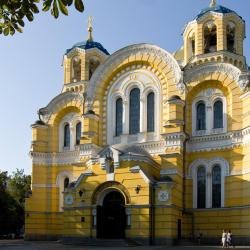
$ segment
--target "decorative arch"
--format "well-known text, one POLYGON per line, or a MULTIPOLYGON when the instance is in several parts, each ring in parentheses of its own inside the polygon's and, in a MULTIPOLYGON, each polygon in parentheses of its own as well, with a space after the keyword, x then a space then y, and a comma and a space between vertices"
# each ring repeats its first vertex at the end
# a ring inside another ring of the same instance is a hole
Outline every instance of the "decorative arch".
POLYGON ((98 204, 100 203, 98 202, 102 202, 106 194, 112 191, 116 190, 120 192, 121 192, 125 199, 125 203, 130 205, 131 201, 130 195, 128 191, 121 183, 113 181, 108 181, 110 182, 106 182, 100 185, 94 190, 91 200, 93 205, 98 204))
POLYGON ((75 92, 67 91, 63 93, 62 93, 54 98, 45 108, 41 108, 38 112, 40 118, 44 123, 48 124, 53 124, 59 118, 61 113, 63 113, 68 109, 74 109, 78 111, 76 112, 81 112, 84 100, 83 95, 79 93, 75 92))
POLYGON ((208 177, 212 176, 212 172, 214 167, 216 166, 220 166, 221 170, 221 207, 224 207, 225 193, 225 177, 230 175, 229 171, 229 165, 228 161, 221 157, 214 157, 216 158, 208 159, 203 159, 203 158, 193 161, 190 165, 188 173, 188 177, 193 180, 193 207, 197 209, 197 171, 200 166, 201 166, 205 167, 206 171, 206 205, 207 209, 212 207, 212 180, 208 177))
POLYGON ((211 62, 213 63, 208 63, 197 66, 184 72, 184 81, 187 85, 193 82, 197 81, 197 85, 198 83, 200 78, 206 79, 207 77, 211 77, 210 81, 211 80, 218 80, 218 76, 217 79, 213 78, 213 74, 216 73, 223 75, 232 79, 240 89, 242 92, 245 90, 249 83, 250 75, 243 72, 239 69, 231 64, 223 63, 219 63, 211 62))
POLYGON ((64 188, 64 183, 66 178, 67 178, 69 179, 69 183, 73 181, 73 175, 71 171, 64 171, 62 172, 61 172, 57 175, 56 180, 56 187, 58 188, 59 192, 58 191, 59 198, 59 202, 58 207, 59 211, 63 211, 63 200, 64 194, 63 196, 64 188))
POLYGON ((157 60, 159 61, 157 69, 163 73, 167 80, 172 81, 174 77, 174 81, 177 88, 180 92, 184 91, 185 87, 182 80, 182 75, 181 70, 177 62, 172 55, 168 52, 155 45, 143 44, 138 44, 129 46, 117 51, 106 60, 104 64, 100 65, 97 69, 95 73, 90 80, 87 90, 87 104, 89 109, 91 109, 93 104, 93 97, 96 96, 97 86, 98 88, 100 84, 104 84, 108 81, 111 74, 114 73, 114 69, 118 70, 124 66, 129 65, 133 62, 136 63, 138 60, 141 64, 144 62, 150 64, 157 60), (171 70, 173 74, 168 74, 171 70))
POLYGON ((115 81, 109 84, 106 90, 106 95, 103 96, 103 102, 102 106, 107 108, 106 109, 103 113, 103 122, 106 126, 107 130, 106 135, 107 144, 119 144, 122 139, 128 143, 134 143, 135 141, 139 142, 145 140, 155 141, 159 140, 162 121, 162 113, 163 109, 162 104, 163 92, 161 82, 153 72, 144 67, 142 68, 137 68, 129 67, 128 70, 122 73, 118 73, 115 81), (136 133, 135 135, 131 135, 129 131, 130 124, 129 120, 130 116, 130 94, 132 89, 137 88, 140 90, 140 119, 138 115, 138 119, 140 120, 140 132, 145 132, 143 136, 136 133), (115 104, 117 97, 121 97, 123 101, 123 116, 122 118, 123 130, 121 134, 123 138, 115 136, 115 123, 116 119, 115 115, 115 104), (147 134, 147 96, 150 92, 154 92, 154 120, 159 122, 154 122, 154 131, 151 131, 151 134, 147 134), (107 116, 104 112, 107 111, 107 116))

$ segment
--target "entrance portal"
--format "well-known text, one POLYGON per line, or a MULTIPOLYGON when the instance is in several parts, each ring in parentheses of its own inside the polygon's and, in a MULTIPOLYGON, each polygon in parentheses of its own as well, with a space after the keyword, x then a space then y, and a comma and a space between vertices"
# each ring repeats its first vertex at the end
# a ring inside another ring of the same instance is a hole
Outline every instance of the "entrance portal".
POLYGON ((125 236, 126 219, 125 208, 125 201, 124 197, 120 192, 116 191, 112 191, 106 195, 103 201, 103 206, 98 206, 97 209, 97 238, 106 238, 113 239, 124 238, 125 236))

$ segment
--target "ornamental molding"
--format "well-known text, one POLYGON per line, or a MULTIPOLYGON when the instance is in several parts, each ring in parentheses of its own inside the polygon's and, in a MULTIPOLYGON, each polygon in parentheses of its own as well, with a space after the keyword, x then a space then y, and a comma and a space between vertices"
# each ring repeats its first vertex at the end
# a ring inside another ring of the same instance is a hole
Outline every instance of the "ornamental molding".
POLYGON ((57 165, 76 164, 80 162, 80 155, 79 151, 67 151, 69 152, 50 153, 34 152, 30 152, 30 156, 32 159, 32 163, 36 165, 57 165))
POLYGON ((137 44, 135 45, 131 45, 119 50, 113 54, 109 57, 107 59, 104 64, 100 65, 95 72, 90 80, 87 90, 87 103, 89 110, 92 106, 92 104, 95 94, 96 90, 100 84, 104 82, 107 78, 109 73, 111 72, 124 61, 130 57, 130 56, 134 56, 139 53, 144 54, 148 57, 151 55, 160 59, 168 65, 173 72, 173 76, 175 77, 175 82, 180 92, 182 92, 185 88, 182 77, 182 73, 177 61, 175 59, 170 53, 159 47, 155 45, 147 44, 137 44))
POLYGON ((240 130, 224 133, 212 135, 202 136, 198 136, 192 137, 188 140, 187 145, 187 152, 207 152, 215 150, 221 150, 235 148, 240 147, 246 145, 250 143, 250 127, 247 127, 246 129, 240 130))
POLYGON ((191 163, 189 167, 187 179, 191 179, 196 177, 197 169, 198 167, 202 166, 206 168, 206 174, 211 175, 213 167, 216 165, 222 166, 221 167, 223 172, 223 176, 229 176, 230 174, 230 169, 228 161, 221 157, 216 157, 208 159, 202 158, 195 160, 191 163))
POLYGON ((39 109, 38 113, 39 115, 39 116, 44 123, 48 123, 49 120, 52 114, 57 112, 63 107, 70 102, 76 102, 76 101, 80 102, 81 106, 83 104, 84 100, 83 94, 82 94, 75 92, 68 91, 63 93, 62 93, 55 97, 46 107, 39 109))
POLYGON ((232 17, 236 18, 239 23, 240 21, 240 23, 245 25, 245 23, 243 19, 238 16, 235 12, 227 13, 220 13, 212 11, 210 11, 206 13, 200 17, 196 19, 196 22, 199 23, 204 22, 207 18, 208 17, 212 17, 210 16, 217 17, 222 17, 220 18, 227 17, 232 17))
POLYGON ((232 78, 238 85, 242 91, 246 91, 245 90, 249 83, 250 76, 250 72, 242 72, 241 70, 234 66, 230 64, 224 63, 219 63, 211 62, 213 63, 208 63, 197 66, 191 69, 186 70, 184 73, 184 82, 187 84, 196 80, 201 77, 205 78, 206 75, 213 73, 222 73, 232 78))

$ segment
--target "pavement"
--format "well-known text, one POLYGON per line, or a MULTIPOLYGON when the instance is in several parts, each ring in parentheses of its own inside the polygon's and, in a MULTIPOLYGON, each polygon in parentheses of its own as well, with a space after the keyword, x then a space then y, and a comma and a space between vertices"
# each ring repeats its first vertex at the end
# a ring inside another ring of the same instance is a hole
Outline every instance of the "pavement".
MULTIPOLYGON (((61 243, 57 242, 51 242, 53 241, 48 242, 42 241, 43 242, 36 241, 36 242, 20 240, 0 240, 0 250, 55 250, 71 250, 75 249, 94 250, 105 250, 109 249, 116 250, 124 250, 128 248, 131 248, 131 250, 183 250, 181 249, 188 250, 198 250, 221 249, 221 246, 146 246, 124 247, 90 247, 86 246, 62 245, 61 243)), ((248 249, 250 250, 250 246, 236 246, 235 249, 248 249)))

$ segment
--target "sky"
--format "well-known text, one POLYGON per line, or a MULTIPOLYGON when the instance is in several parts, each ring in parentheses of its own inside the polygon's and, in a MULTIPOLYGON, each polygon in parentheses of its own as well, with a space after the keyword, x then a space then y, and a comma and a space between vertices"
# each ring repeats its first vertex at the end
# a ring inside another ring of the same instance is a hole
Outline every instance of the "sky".
MULTIPOLYGON (((25 174, 30 174, 32 164, 29 154, 31 142, 31 130, 30 125, 38 119, 37 113, 38 109, 47 105, 51 99, 60 93, 63 85, 63 76, 62 59, 65 51, 75 43, 85 40, 87 36, 87 20, 90 15, 94 17, 93 30, 94 40, 102 43, 107 50, 112 53, 125 46, 137 43, 148 43, 155 44, 170 52, 178 50, 182 45, 182 32, 186 23, 194 19, 201 9, 209 6, 210 0, 85 0, 85 10, 82 14, 78 12, 71 6, 68 18, 62 15, 56 20, 48 13, 41 13, 35 16, 35 20, 31 23, 27 22, 23 33, 8 37, 0 36, 0 84, 1 88, 0 95, 0 129, 1 133, 0 146, 0 171, 7 171, 11 174, 16 168, 25 170, 25 174)), ((245 56, 250 64, 250 41, 248 35, 250 36, 250 17, 249 13, 250 5, 250 0, 218 0, 218 3, 236 11, 246 22, 245 56)))

